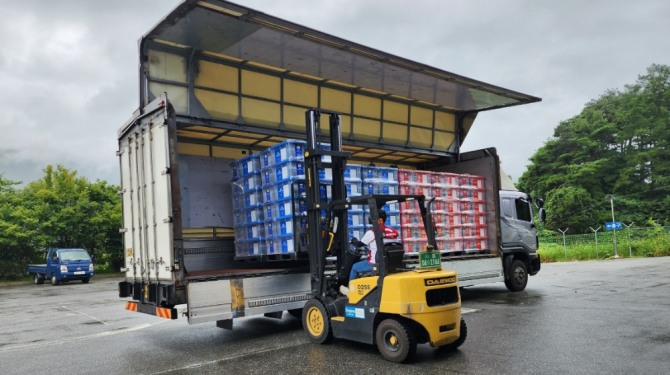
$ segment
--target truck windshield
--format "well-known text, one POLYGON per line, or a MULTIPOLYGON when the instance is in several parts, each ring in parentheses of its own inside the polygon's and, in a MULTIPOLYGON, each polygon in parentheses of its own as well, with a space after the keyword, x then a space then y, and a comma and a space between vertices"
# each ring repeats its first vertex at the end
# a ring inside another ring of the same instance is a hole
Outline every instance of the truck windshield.
POLYGON ((65 250, 60 252, 60 259, 63 261, 69 261, 86 260, 90 261, 90 259, 89 255, 85 250, 81 249, 74 249, 70 250, 65 250))

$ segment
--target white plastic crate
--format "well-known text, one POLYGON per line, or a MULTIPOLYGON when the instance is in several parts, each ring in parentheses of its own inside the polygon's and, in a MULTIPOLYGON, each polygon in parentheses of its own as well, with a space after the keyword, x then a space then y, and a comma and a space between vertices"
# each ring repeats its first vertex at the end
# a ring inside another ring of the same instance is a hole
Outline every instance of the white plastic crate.
POLYGON ((304 153, 306 142, 299 140, 287 140, 271 147, 261 153, 261 159, 262 167, 268 167, 287 161, 300 161, 304 160, 304 153))
POLYGON ((348 181, 350 182, 345 182, 345 186, 347 195, 349 197, 364 195, 362 193, 362 183, 360 182, 354 182, 348 181))
POLYGON ((233 170, 233 179, 238 179, 244 176, 255 173, 259 173, 261 168, 260 158, 259 154, 253 154, 235 161, 230 164, 233 170))
POLYGON ((348 224, 350 227, 355 226, 363 226, 365 223, 365 215, 363 211, 361 210, 348 210, 348 224))
POLYGON ((262 183, 265 185, 269 185, 281 182, 291 181, 297 179, 304 179, 305 175, 304 166, 304 162, 294 161, 287 161, 282 163, 273 165, 262 170, 262 183))
POLYGON ((236 251, 236 256, 240 257, 261 256, 266 254, 266 245, 265 241, 247 240, 240 241, 235 241, 236 251))
POLYGON ((267 254, 287 254, 295 252, 294 241, 293 235, 285 235, 281 236, 275 236, 267 239, 267 254))
POLYGON ((389 195, 397 195, 399 190, 398 189, 398 183, 376 182, 368 182, 367 180, 363 182, 363 191, 364 195, 370 194, 389 195))
POLYGON ((361 175, 361 166, 359 165, 347 164, 343 174, 345 181, 350 182, 359 182, 362 180, 361 175))
POLYGON ((265 202, 270 202, 284 199, 289 198, 293 196, 293 194, 297 194, 296 198, 303 197, 305 196, 305 183, 301 181, 285 181, 274 184, 268 185, 264 185, 263 189, 263 193, 265 202))

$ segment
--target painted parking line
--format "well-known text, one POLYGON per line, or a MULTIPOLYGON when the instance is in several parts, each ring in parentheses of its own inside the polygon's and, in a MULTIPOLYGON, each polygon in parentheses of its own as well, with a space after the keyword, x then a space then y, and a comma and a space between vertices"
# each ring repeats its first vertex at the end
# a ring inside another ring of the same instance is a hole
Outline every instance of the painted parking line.
POLYGON ((0 352, 7 352, 16 350, 29 349, 47 346, 58 345, 84 340, 94 339, 97 338, 111 336, 119 334, 137 331, 148 328, 155 325, 167 322, 167 320, 162 320, 155 323, 138 325, 138 326, 111 331, 107 331, 85 336, 75 337, 59 340, 29 343, 21 344, 0 348, 0 352))

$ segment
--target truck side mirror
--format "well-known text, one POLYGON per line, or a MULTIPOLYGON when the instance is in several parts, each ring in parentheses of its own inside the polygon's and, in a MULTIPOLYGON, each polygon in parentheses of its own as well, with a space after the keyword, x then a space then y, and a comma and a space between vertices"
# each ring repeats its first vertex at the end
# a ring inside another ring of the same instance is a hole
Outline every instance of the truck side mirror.
POLYGON ((544 223, 546 219, 546 212, 544 208, 540 208, 539 211, 539 217, 540 221, 544 223))
POLYGON ((544 206, 544 200, 540 198, 536 198, 535 201, 536 206, 538 209, 542 209, 544 206))

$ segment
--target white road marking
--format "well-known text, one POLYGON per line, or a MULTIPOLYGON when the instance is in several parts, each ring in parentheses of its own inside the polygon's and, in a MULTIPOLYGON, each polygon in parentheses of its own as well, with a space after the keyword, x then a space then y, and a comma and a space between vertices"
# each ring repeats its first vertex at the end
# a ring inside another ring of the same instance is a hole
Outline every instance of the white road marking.
POLYGON ((464 314, 473 313, 481 310, 479 309, 465 308, 461 308, 461 314, 464 314))
POLYGON ((75 313, 83 315, 89 318, 105 325, 109 325, 109 323, 102 321, 90 315, 83 312, 72 309, 63 305, 62 304, 61 308, 71 311, 75 313))
POLYGON ((40 342, 21 344, 11 346, 3 348, 0 348, 0 352, 4 352, 48 346, 65 344, 77 341, 92 339, 136 331, 151 327, 151 326, 167 322, 169 320, 161 320, 161 321, 149 324, 143 324, 138 326, 121 329, 113 331, 106 331, 91 335, 70 338, 59 340, 40 342))

